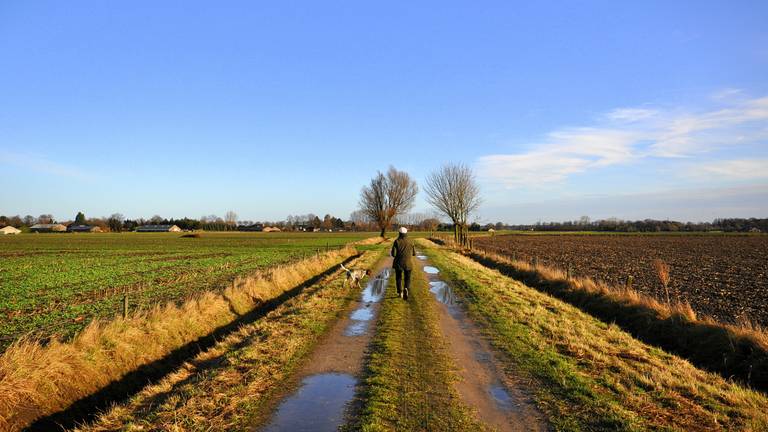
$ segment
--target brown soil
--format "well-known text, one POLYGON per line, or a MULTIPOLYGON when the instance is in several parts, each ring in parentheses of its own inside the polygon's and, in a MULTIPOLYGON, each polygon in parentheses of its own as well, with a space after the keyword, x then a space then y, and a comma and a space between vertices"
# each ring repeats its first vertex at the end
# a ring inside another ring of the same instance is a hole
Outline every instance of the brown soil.
POLYGON ((670 266, 670 295, 675 299, 689 302, 697 313, 708 315, 723 322, 734 323, 745 319, 764 326, 768 326, 768 272, 765 264, 768 260, 768 235, 510 235, 478 238, 474 242, 478 248, 500 253, 530 262, 535 256, 542 265, 564 268, 570 263, 576 276, 586 276, 615 285, 624 285, 628 275, 634 276, 633 289, 660 298, 664 297, 662 285, 653 267, 653 259, 661 259, 670 266))

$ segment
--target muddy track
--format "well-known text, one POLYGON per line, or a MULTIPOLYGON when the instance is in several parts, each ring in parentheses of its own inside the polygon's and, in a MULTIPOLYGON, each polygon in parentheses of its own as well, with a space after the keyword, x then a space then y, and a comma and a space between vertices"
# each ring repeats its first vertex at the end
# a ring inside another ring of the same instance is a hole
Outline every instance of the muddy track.
POLYGON ((365 356, 373 333, 377 315, 390 275, 391 259, 383 259, 376 264, 370 280, 364 283, 364 287, 350 303, 342 316, 319 343, 304 364, 285 387, 286 391, 280 392, 266 407, 271 414, 268 422, 255 429, 268 432, 296 430, 334 431, 344 424, 358 389, 365 356))
MULTIPOLYGON (((332 267, 273 298, 255 309, 241 316, 232 322, 217 329, 205 336, 179 347, 162 358, 145 365, 127 374, 119 380, 95 393, 72 404, 65 410, 39 419, 25 430, 30 431, 41 431, 64 430, 92 421, 103 411, 111 405, 123 402, 147 386, 157 382, 180 367, 186 362, 212 347, 220 340, 233 333, 242 326, 253 322, 263 317, 284 303, 300 294, 310 287, 338 270, 338 265, 332 267)), ((360 256, 356 255, 344 260, 345 265, 360 256)))
POLYGON ((427 275, 434 299, 438 304, 438 322, 441 333, 448 343, 448 351, 458 370, 460 381, 456 383, 456 388, 464 403, 473 408, 481 421, 493 429, 500 431, 547 431, 548 427, 543 415, 539 410, 526 390, 514 378, 503 373, 503 368, 498 361, 488 342, 482 336, 476 324, 467 315, 460 299, 451 286, 440 278, 438 268, 431 266, 426 256, 420 255, 417 270, 427 275))

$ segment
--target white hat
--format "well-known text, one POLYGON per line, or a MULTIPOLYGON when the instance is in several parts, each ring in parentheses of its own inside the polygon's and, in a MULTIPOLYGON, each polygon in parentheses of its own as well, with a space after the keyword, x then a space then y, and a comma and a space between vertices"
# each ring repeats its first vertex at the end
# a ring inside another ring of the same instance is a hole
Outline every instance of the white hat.
POLYGON ((406 234, 408 231, 406 227, 400 227, 399 232, 402 234, 406 234))

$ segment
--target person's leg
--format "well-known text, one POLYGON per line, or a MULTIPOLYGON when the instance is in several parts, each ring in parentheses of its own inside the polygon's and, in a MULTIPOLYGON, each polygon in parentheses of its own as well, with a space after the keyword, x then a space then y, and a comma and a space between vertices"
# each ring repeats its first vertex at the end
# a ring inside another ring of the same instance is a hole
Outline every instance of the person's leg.
POLYGON ((395 270, 395 276, 396 286, 398 297, 401 293, 402 289, 402 278, 403 274, 401 269, 396 267, 395 270))
POLYGON ((411 270, 404 270, 404 283, 403 298, 407 300, 409 292, 411 276, 411 270))

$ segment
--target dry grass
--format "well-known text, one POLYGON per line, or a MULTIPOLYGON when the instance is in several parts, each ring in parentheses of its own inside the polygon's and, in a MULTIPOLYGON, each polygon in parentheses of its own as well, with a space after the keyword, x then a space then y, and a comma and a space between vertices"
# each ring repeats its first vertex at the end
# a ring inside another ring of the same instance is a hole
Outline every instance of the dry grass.
POLYGON ((623 286, 612 286, 584 277, 568 279, 565 271, 556 268, 539 266, 535 267, 526 262, 491 253, 469 252, 469 256, 475 260, 523 282, 527 285, 547 293, 574 305, 606 322, 615 323, 641 340, 682 356, 698 366, 736 380, 758 390, 768 391, 768 334, 761 328, 751 325, 733 325, 717 322, 709 317, 699 317, 687 302, 671 301, 666 303, 623 286))
MULTIPOLYGON (((483 324, 494 346, 505 354, 508 369, 528 374, 540 383, 536 396, 541 406, 549 412, 556 430, 631 430, 714 431, 721 430, 764 431, 768 424, 768 399, 762 394, 746 389, 719 376, 696 368, 686 361, 640 342, 614 324, 606 324, 564 302, 533 289, 467 257, 444 251, 432 252, 428 250, 428 254, 454 284, 456 293, 466 302, 470 315, 483 324)), ((562 272, 548 268, 546 277, 560 277, 562 272)), ((589 286, 593 290, 603 290, 607 287, 589 286)))
POLYGON ((669 267, 663 260, 659 259, 655 259, 653 262, 653 266, 656 273, 660 281, 665 292, 666 301, 669 306, 670 303, 669 284, 670 278, 670 274, 669 267))
POLYGON ((41 417, 63 410, 72 403, 101 389, 129 372, 159 359, 175 349, 208 334, 261 304, 327 269, 356 252, 348 248, 322 254, 289 266, 280 266, 233 282, 231 286, 219 293, 208 292, 197 295, 180 304, 169 303, 146 311, 139 311, 124 319, 120 318, 112 321, 94 321, 69 343, 53 341, 45 346, 36 340, 27 338, 16 341, 0 357, 0 430, 19 430, 41 417))
POLYGON ((373 236, 375 237, 371 237, 351 243, 353 245, 365 246, 372 245, 376 245, 386 241, 386 240, 381 237, 377 236, 373 236))

